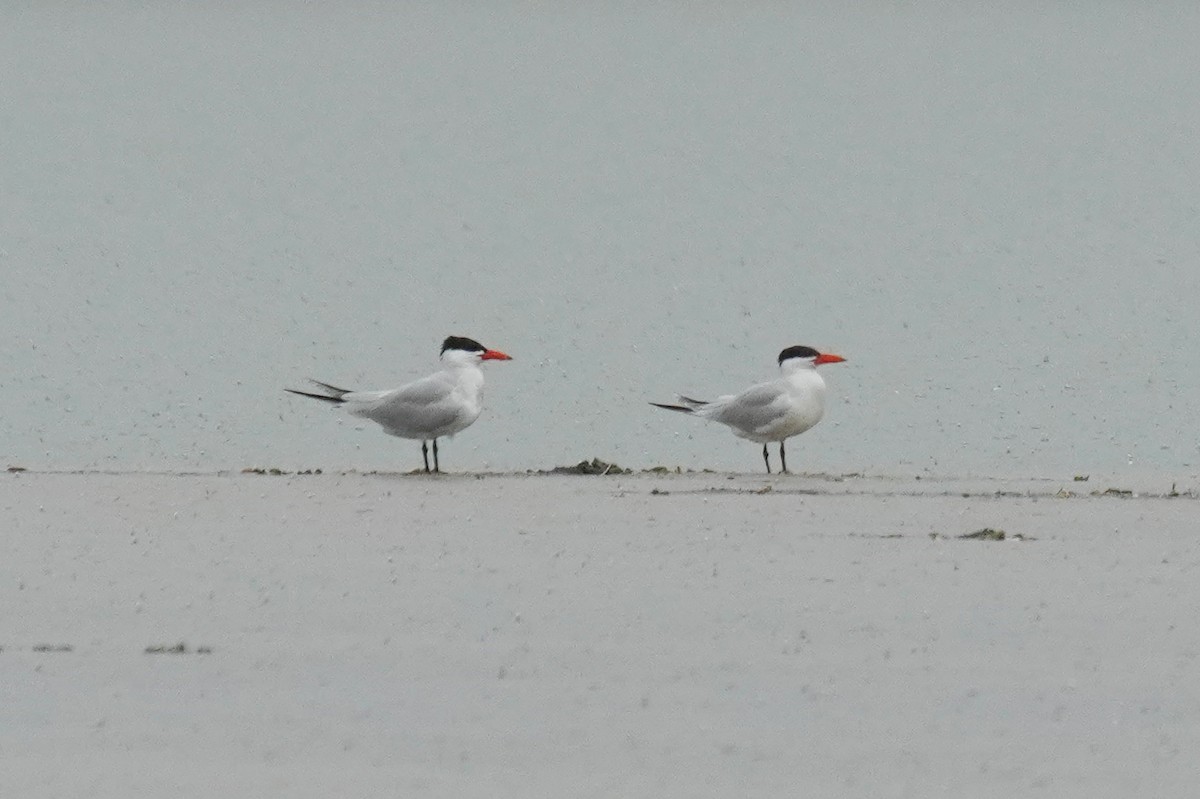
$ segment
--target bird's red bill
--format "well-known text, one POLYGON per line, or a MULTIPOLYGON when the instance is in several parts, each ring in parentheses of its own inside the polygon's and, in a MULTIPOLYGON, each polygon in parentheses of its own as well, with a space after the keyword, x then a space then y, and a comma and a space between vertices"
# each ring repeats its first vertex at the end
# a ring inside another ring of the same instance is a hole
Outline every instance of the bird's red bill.
POLYGON ((822 353, 817 356, 814 363, 817 365, 844 362, 845 358, 834 354, 822 353))
POLYGON ((482 356, 482 360, 512 360, 511 356, 499 351, 490 349, 485 351, 482 356))

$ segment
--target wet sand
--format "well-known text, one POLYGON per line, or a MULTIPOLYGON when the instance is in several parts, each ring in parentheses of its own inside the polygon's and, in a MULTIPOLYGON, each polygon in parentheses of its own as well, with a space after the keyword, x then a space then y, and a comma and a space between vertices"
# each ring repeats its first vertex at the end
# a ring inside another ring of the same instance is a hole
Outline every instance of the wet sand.
POLYGON ((1190 492, 1090 495, 1109 487, 1099 483, 867 480, 710 474, 585 477, 502 475, 133 475, 20 473, 0 478, 7 532, 0 584, 3 705, 1 793, 6 796, 313 796, 580 797, 642 796, 1105 797, 1193 795, 1200 747, 1200 631, 1200 504, 1190 492), (1006 541, 959 540, 979 528, 1003 528, 1006 541))

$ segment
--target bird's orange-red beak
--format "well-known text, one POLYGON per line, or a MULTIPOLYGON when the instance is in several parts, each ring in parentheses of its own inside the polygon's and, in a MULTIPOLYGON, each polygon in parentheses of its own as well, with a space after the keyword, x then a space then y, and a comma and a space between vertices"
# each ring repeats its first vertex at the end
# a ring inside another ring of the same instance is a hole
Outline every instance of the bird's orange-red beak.
POLYGON ((844 362, 846 359, 838 355, 825 353, 823 353, 818 355, 814 362, 817 365, 844 362))
POLYGON ((482 360, 512 360, 511 356, 499 351, 489 349, 484 352, 482 356, 482 360))

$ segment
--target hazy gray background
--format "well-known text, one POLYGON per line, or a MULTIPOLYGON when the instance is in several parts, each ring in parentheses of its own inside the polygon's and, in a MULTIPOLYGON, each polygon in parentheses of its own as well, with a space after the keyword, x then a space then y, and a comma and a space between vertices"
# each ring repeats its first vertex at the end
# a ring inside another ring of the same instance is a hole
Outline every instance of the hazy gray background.
POLYGON ((793 468, 897 473, 1068 474, 1089 470, 1196 473, 1200 362, 1193 335, 1200 290, 1197 226, 1200 201, 1200 11, 1194 3, 1089 3, 992 7, 967 3, 741 5, 737 4, 318 4, 8 5, 0 14, 0 382, 0 456, 21 466, 173 469, 247 466, 413 468, 418 445, 386 437, 280 391, 310 375, 348 386, 390 387, 430 370, 443 335, 468 334, 517 358, 489 370, 488 408, 479 423, 442 449, 450 470, 539 468, 598 455, 632 466, 664 464, 756 471, 758 449, 717 429, 646 406, 680 391, 706 397, 773 375, 776 352, 797 342, 842 353, 850 362, 827 369, 832 401, 827 420, 791 447, 793 468))

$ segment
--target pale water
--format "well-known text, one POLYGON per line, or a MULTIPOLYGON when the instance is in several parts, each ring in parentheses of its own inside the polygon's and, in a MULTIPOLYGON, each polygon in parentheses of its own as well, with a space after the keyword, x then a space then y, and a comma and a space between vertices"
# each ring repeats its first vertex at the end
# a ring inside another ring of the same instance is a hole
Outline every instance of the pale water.
POLYGON ((828 349, 849 359, 826 370, 831 400, 826 420, 788 448, 794 470, 1041 476, 1132 471, 1183 477, 1200 472, 1200 351, 1196 347, 1200 293, 1200 6, 1106 2, 992 7, 987 4, 590 4, 561 8, 524 4, 152 5, 37 4, 0 11, 0 277, 0 454, 7 464, 47 468, 222 469, 252 466, 409 469, 419 464, 419 447, 282 392, 308 375, 351 387, 388 388, 431 370, 445 334, 469 335, 516 358, 488 369, 487 411, 476 425, 441 447, 448 470, 543 468, 596 455, 632 467, 659 465, 758 471, 759 449, 718 427, 652 409, 647 401, 723 393, 774 375, 777 351, 795 343, 828 349))

